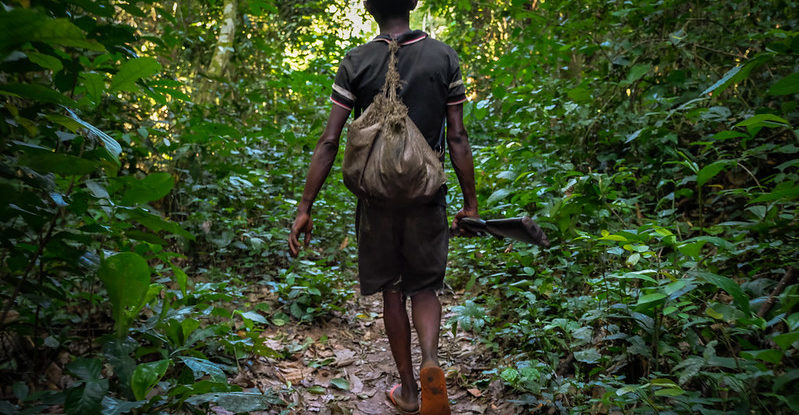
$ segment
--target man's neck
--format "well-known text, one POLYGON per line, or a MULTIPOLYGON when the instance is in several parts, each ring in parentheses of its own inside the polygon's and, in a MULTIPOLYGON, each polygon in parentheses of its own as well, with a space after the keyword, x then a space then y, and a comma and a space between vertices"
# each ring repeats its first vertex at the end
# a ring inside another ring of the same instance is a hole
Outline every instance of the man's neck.
POLYGON ((410 31, 409 20, 405 18, 398 17, 389 19, 379 24, 380 30, 380 35, 388 35, 394 38, 406 32, 410 31))

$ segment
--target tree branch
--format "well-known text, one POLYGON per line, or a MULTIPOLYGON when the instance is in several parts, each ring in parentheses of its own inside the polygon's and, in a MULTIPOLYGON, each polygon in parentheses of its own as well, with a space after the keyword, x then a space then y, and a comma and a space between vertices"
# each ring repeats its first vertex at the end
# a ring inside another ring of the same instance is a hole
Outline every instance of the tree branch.
POLYGON ((785 274, 774 289, 769 296, 767 300, 761 307, 757 314, 761 318, 765 316, 770 310, 773 306, 776 301, 776 298, 793 279, 794 271, 793 267, 788 267, 785 274))

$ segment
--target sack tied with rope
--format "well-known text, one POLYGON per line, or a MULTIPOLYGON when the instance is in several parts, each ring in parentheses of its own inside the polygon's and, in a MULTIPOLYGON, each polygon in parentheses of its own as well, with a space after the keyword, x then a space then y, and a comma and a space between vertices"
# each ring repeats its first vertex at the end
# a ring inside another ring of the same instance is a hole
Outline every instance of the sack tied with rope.
POLYGON ((397 66, 398 43, 393 39, 389 44, 389 59, 385 82, 381 90, 360 117, 352 122, 349 128, 342 167, 344 183, 348 189, 360 199, 376 205, 400 207, 421 204, 431 199, 447 180, 440 157, 430 146, 421 132, 408 115, 408 109, 397 94, 401 82, 397 66))

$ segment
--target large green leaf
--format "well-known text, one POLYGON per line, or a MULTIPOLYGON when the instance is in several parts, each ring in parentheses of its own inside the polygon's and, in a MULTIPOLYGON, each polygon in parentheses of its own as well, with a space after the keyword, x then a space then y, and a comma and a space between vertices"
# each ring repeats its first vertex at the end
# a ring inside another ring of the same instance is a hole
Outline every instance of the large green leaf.
POLYGON ((644 270, 642 271, 638 271, 622 273, 613 273, 608 275, 607 278, 628 279, 638 279, 650 282, 657 284, 657 280, 645 274, 655 274, 658 272, 655 270, 644 270))
POLYGON ((785 350, 789 349, 793 343, 799 342, 799 331, 795 331, 787 333, 781 334, 774 337, 773 340, 779 347, 785 350))
POLYGON ((701 250, 706 243, 710 243, 725 250, 729 250, 734 249, 735 245, 721 238, 717 237, 703 235, 685 240, 678 245, 678 250, 685 255, 698 259, 701 254, 701 250))
POLYGON ((195 236, 182 228, 176 223, 163 219, 159 216, 150 213, 140 208, 119 208, 118 211, 128 218, 137 222, 154 232, 167 231, 173 234, 181 236, 190 240, 194 240, 195 236))
POLYGON ((121 388, 129 395, 130 393, 130 378, 136 366, 136 361, 131 356, 139 345, 136 341, 129 337, 123 338, 113 337, 103 345, 103 354, 107 362, 112 366, 114 373, 119 380, 121 388))
POLYGON ((111 155, 114 160, 117 160, 122 150, 120 145, 117 141, 101 130, 77 116, 73 111, 66 109, 67 112, 70 117, 84 127, 100 139, 103 146, 107 152, 111 155))
POLYGON ((628 75, 627 79, 621 82, 621 85, 629 85, 637 81, 643 77, 651 69, 651 65, 647 64, 637 64, 632 67, 628 75))
POLYGON ((703 91, 701 95, 705 95, 712 94, 714 91, 723 92, 731 82, 731 79, 738 74, 742 70, 742 66, 738 65, 729 70, 715 83, 703 91))
POLYGON ((797 313, 793 313, 785 318, 785 322, 788 326, 788 330, 794 331, 799 330, 799 312, 795 312, 797 313))
POLYGON ((109 18, 114 16, 114 7, 110 4, 109 0, 71 0, 70 3, 74 4, 86 11, 98 16, 103 17, 109 18))
POLYGON ((790 95, 794 94, 799 93, 799 72, 796 72, 783 78, 778 81, 768 90, 768 94, 780 96, 785 95, 790 95))
POLYGON ((108 389, 108 380, 86 382, 79 386, 71 388, 67 391, 64 405, 64 413, 67 415, 100 415, 102 407, 101 403, 108 389))
POLYGON ((779 200, 791 200, 799 198, 799 185, 786 182, 779 185, 771 192, 762 194, 748 203, 754 204, 779 200))
POLYGON ((590 348, 588 349, 574 352, 574 357, 577 361, 590 364, 594 364, 598 362, 601 358, 601 354, 599 352, 596 348, 590 348))
POLYGON ((276 399, 268 394, 245 392, 229 392, 225 393, 211 393, 190 397, 185 402, 194 405, 200 405, 206 403, 215 403, 231 412, 240 413, 267 410, 276 399))
POLYGON ((164 172, 152 173, 140 180, 127 180, 127 189, 122 198, 122 204, 127 205, 133 205, 158 200, 164 197, 170 192, 174 185, 174 179, 171 174, 164 172))
POLYGON ((171 360, 163 360, 140 364, 136 368, 133 373, 131 379, 131 385, 134 395, 137 400, 145 400, 148 393, 163 376, 168 368, 171 360))
POLYGON ((0 31, 0 53, 4 56, 16 46, 30 40, 32 37, 29 33, 32 28, 42 24, 47 20, 46 16, 34 10, 18 8, 10 11, 0 10, 0 27, 3 27, 0 31))
POLYGON ((685 394, 685 392, 683 389, 678 387, 679 388, 666 388, 655 391, 655 396, 661 396, 672 397, 679 396, 685 394))
POLYGON ((742 357, 750 360, 755 359, 763 361, 774 364, 778 364, 782 359, 784 353, 782 350, 772 349, 766 349, 762 350, 758 350, 742 351, 741 354, 742 357))
POLYGON ((714 177, 728 166, 735 163, 735 162, 728 160, 720 160, 712 163, 704 167, 698 172, 696 180, 699 187, 703 186, 705 183, 714 177))
POLYGON ((95 172, 99 167, 99 163, 93 160, 89 160, 82 158, 62 153, 48 152, 37 152, 35 153, 25 154, 20 158, 21 164, 25 165, 41 173, 55 173, 64 176, 81 176, 95 172))
POLYGON ((161 66, 156 59, 148 57, 141 57, 126 61, 112 79, 110 90, 115 91, 120 90, 130 92, 136 92, 138 89, 135 83, 138 79, 149 77, 161 71, 161 66))
POLYGON ((510 189, 498 189, 490 195, 486 202, 487 205, 492 205, 496 202, 501 200, 507 197, 511 194, 512 194, 512 190, 510 189))
POLYGON ((266 318, 262 315, 256 311, 252 311, 242 312, 237 312, 245 319, 254 322, 264 324, 268 324, 268 322, 266 318))
POLYGON ((112 307, 112 314, 115 321, 118 335, 122 337, 126 334, 131 320, 137 315, 142 307, 150 285, 150 269, 145 259, 133 252, 122 252, 107 258, 103 261, 98 272, 101 280, 105 284, 112 307))
POLYGON ((81 84, 88 98, 95 103, 99 103, 105 90, 105 75, 95 72, 82 72, 80 75, 81 84))
POLYGON ((786 385, 795 384, 797 379, 799 379, 799 369, 789 369, 782 375, 774 379, 773 391, 777 392, 784 388, 786 385))
POLYGON ((764 53, 756 56, 746 63, 735 67, 731 69, 718 81, 701 93, 702 96, 712 94, 718 95, 730 86, 736 83, 739 83, 748 78, 752 71, 773 59, 773 55, 770 53, 764 53))
POLYGON ((35 9, 16 8, 8 12, 0 12, 0 27, 4 28, 0 32, 0 52, 4 55, 17 47, 29 42, 40 42, 55 46, 63 46, 81 48, 96 51, 105 51, 104 47, 95 41, 87 39, 84 32, 78 27, 65 18, 52 19, 35 9))
POLYGON ((82 381, 92 381, 100 379, 102 368, 102 362, 100 359, 92 358, 79 358, 74 361, 69 363, 67 366, 67 370, 75 377, 82 381))
POLYGON ((166 94, 170 95, 174 99, 185 101, 191 101, 191 97, 185 93, 179 90, 171 88, 159 87, 151 87, 153 90, 162 94, 166 94))
POLYGON ((335 378, 330 380, 330 384, 337 388, 341 390, 348 391, 350 390, 350 385, 349 381, 345 378, 335 378))
POLYGON ((113 398, 109 396, 105 396, 102 401, 102 415, 120 415, 130 413, 134 409, 142 407, 147 401, 137 401, 131 402, 113 398))
POLYGON ((108 379, 101 379, 102 363, 101 359, 91 358, 79 358, 67 365, 67 371, 78 379, 79 384, 67 391, 66 398, 64 405, 65 413, 70 415, 99 414, 101 407, 101 402, 108 388, 108 379))
POLYGON ((35 84, 9 83, 0 84, 0 94, 6 95, 10 95, 33 100, 44 103, 56 104, 73 107, 77 105, 75 101, 56 91, 43 85, 35 84))
POLYGON ((653 293, 647 294, 640 296, 636 304, 636 307, 647 308, 651 307, 660 303, 665 300, 668 296, 664 293, 657 292, 653 293))
POLYGON ((571 89, 567 92, 568 97, 575 102, 582 103, 590 101, 592 96, 590 91, 584 87, 579 87, 571 89))
POLYGON ((34 27, 31 33, 30 41, 37 41, 54 45, 72 47, 86 49, 94 51, 105 51, 105 48, 95 40, 86 39, 85 34, 82 30, 65 18, 59 18, 57 19, 49 19, 34 27))
POLYGON ((29 60, 45 69, 49 69, 55 72, 59 71, 63 69, 63 65, 61 61, 56 57, 45 54, 34 52, 27 52, 26 54, 29 60))
POLYGON ((783 127, 790 127, 790 123, 784 118, 771 114, 758 114, 736 124, 735 127, 766 127, 770 128, 783 127))
POLYGON ((186 294, 188 280, 188 276, 185 271, 179 267, 171 263, 171 268, 173 272, 174 278, 175 276, 175 281, 178 285, 184 297, 186 294))
POLYGON ((217 382, 225 382, 227 378, 221 366, 205 359, 181 356, 180 359, 194 372, 195 380, 205 375, 210 375, 212 381, 217 382))
POLYGON ((748 298, 739 285, 729 278, 708 272, 702 271, 694 271, 693 274, 725 291, 733 297, 733 301, 739 309, 748 315, 750 312, 749 300, 748 298))
POLYGON ((228 384, 227 382, 213 382, 209 380, 202 380, 193 384, 182 384, 177 386, 170 390, 170 395, 178 398, 182 400, 190 396, 206 394, 210 393, 239 392, 243 390, 240 386, 228 384))

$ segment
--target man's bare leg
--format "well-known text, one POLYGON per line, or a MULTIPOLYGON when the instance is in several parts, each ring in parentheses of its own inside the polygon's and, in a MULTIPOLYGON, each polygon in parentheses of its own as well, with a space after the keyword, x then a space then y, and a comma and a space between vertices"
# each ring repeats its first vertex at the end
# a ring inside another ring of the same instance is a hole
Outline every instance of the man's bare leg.
POLYGON ((449 405, 445 375, 438 365, 437 351, 440 330, 441 310, 441 304, 435 292, 431 290, 427 290, 412 296, 412 311, 414 324, 417 331, 422 352, 422 359, 420 373, 422 391, 420 413, 422 415, 451 415, 451 410, 449 405))
POLYGON ((410 344, 411 336, 410 325, 405 305, 405 298, 400 291, 383 290, 384 308, 383 312, 386 332, 398 371, 402 387, 393 394, 401 409, 411 411, 418 409, 418 394, 416 382, 413 372, 410 344))
POLYGON ((414 325, 419 339, 422 357, 421 368, 432 366, 438 366, 437 352, 439 339, 441 314, 441 305, 436 293, 432 290, 426 290, 416 294, 411 298, 412 302, 412 313, 414 325))

